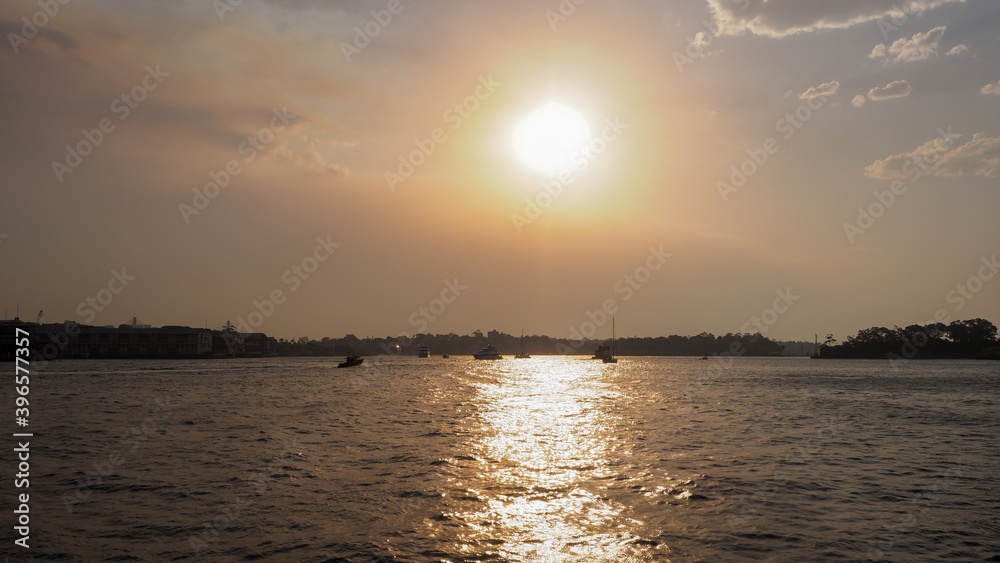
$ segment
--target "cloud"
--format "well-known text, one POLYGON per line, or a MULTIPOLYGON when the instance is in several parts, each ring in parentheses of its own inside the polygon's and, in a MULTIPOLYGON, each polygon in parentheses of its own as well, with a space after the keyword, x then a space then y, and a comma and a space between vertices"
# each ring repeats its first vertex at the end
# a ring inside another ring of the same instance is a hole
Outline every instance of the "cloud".
MULTIPOLYGON (((22 34, 24 30, 24 24, 21 24, 0 20, 0 35, 8 39, 15 54, 20 52, 23 48, 32 48, 31 40, 22 34), (11 34, 18 36, 21 40, 14 39, 11 34)), ((68 53, 78 48, 79 44, 75 38, 61 31, 44 27, 36 28, 36 33, 30 37, 38 36, 52 42, 62 51, 68 53)))
POLYGON ((884 18, 902 18, 904 13, 899 5, 904 5, 906 14, 917 15, 946 4, 966 2, 963 0, 912 0, 908 2, 892 0, 706 0, 721 34, 738 35, 746 32, 776 38, 825 29, 841 29, 884 18))
POLYGON ((694 36, 694 40, 692 45, 699 48, 703 48, 709 45, 711 43, 707 39, 705 32, 699 32, 694 36))
POLYGON ((277 154, 281 159, 291 163, 296 167, 315 174, 327 174, 337 177, 347 177, 350 173, 350 169, 346 167, 333 163, 327 162, 321 153, 317 151, 308 149, 294 152, 285 148, 277 150, 277 154))
POLYGON ((968 47, 963 44, 958 44, 951 49, 945 54, 948 56, 956 56, 964 53, 968 51, 968 47))
POLYGON ((876 87, 871 89, 868 93, 868 98, 873 101, 880 101, 908 96, 912 91, 911 85, 905 80, 898 80, 890 83, 883 87, 876 87))
POLYGON ((992 178, 1000 178, 1000 137, 992 138, 988 137, 983 133, 975 133, 972 141, 945 154, 934 169, 935 175, 940 176, 974 176, 992 178))
POLYGON ((892 179, 909 177, 919 172, 927 175, 939 177, 959 177, 968 176, 992 178, 1000 178, 1000 137, 992 138, 977 132, 969 143, 951 148, 952 141, 939 137, 922 145, 907 153, 893 155, 877 161, 865 168, 865 176, 880 179, 892 179))
POLYGON ((910 39, 902 38, 898 39, 888 46, 881 44, 876 46, 869 55, 869 58, 874 59, 886 58, 892 56, 893 62, 912 62, 926 59, 936 55, 941 40, 947 28, 946 26, 938 26, 926 32, 914 34, 910 39))
POLYGON ((852 100, 852 105, 859 108, 864 106, 866 102, 866 99, 864 95, 858 94, 852 100))
POLYGON ((355 141, 343 141, 335 139, 327 133, 321 131, 307 130, 304 134, 293 136, 276 143, 274 153, 280 159, 291 164, 296 168, 316 174, 329 175, 336 177, 348 177, 351 169, 329 161, 323 154, 331 148, 338 148, 353 147, 359 144, 355 141))
POLYGON ((983 94, 988 95, 1000 95, 1000 81, 986 85, 979 91, 983 94))
POLYGON ((835 80, 830 82, 822 84, 818 86, 811 87, 799 96, 800 99, 810 99, 822 96, 832 96, 837 92, 840 86, 840 82, 835 80))

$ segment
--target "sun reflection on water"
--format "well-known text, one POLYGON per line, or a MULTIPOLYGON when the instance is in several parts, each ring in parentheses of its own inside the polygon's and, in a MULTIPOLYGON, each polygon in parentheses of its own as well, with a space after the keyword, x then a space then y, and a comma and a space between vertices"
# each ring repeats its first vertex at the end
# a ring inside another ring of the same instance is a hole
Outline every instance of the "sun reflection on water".
POLYGON ((616 482, 621 458, 631 453, 619 434, 624 423, 608 405, 628 399, 614 381, 617 367, 583 360, 535 358, 474 364, 468 374, 474 378, 480 406, 478 436, 472 449, 480 467, 466 482, 453 484, 474 493, 482 502, 477 510, 454 515, 469 525, 459 549, 469 555, 483 544, 496 546, 496 555, 511 561, 632 561, 649 560, 635 555, 648 552, 649 545, 633 532, 643 524, 629 516, 631 510, 610 498, 606 490, 616 482))

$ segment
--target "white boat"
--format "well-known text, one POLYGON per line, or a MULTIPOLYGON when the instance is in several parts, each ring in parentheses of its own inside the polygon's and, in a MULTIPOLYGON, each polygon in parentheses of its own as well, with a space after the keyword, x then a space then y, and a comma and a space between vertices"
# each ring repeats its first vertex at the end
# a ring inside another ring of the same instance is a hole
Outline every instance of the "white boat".
POLYGON ((489 345, 473 355, 475 359, 482 360, 496 360, 503 359, 502 355, 490 344, 489 345))
POLYGON ((418 348, 418 358, 430 358, 430 351, 429 346, 425 345, 420 345, 418 348))

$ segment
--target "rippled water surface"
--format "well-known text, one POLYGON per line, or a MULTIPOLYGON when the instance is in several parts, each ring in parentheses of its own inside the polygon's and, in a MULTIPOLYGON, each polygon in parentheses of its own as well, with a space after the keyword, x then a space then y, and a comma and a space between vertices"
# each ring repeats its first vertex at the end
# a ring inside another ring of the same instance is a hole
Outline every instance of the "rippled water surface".
MULTIPOLYGON (((912 362, 893 370, 886 362, 735 358, 728 363, 694 358, 624 358, 615 366, 577 358, 542 357, 482 363, 466 358, 400 359, 340 370, 331 358, 172 362, 57 361, 31 380, 31 552, 4 544, 10 559, 141 561, 192 560, 243 561, 695 561, 918 560, 1000 561, 1000 362, 912 362)), ((3 468, 15 467, 10 448, 4 447, 3 468)), ((3 389, 4 403, 12 403, 11 389, 3 389)))

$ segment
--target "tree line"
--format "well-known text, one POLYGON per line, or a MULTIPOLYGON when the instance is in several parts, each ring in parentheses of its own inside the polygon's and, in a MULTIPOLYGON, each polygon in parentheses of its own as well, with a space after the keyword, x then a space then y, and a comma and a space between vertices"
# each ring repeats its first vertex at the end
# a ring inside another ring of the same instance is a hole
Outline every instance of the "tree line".
MULTIPOLYGON (((387 354, 416 355, 420 346, 429 346, 431 355, 470 355, 491 343, 502 354, 517 354, 521 348, 520 336, 503 333, 491 332, 488 336, 477 330, 472 335, 444 334, 418 334, 410 338, 382 337, 360 339, 350 334, 342 338, 277 340, 277 354, 281 356, 313 356, 358 354, 368 356, 387 354)), ((741 349, 741 355, 754 356, 781 355, 784 345, 758 334, 729 334, 717 336, 710 333, 703 333, 694 336, 634 337, 617 339, 616 347, 618 355, 657 356, 704 356, 730 353, 734 349, 741 349)), ((543 335, 524 336, 524 352, 534 355, 565 354, 593 355, 599 345, 610 345, 610 339, 596 340, 576 340, 555 338, 543 335)))
POLYGON ((981 317, 969 320, 957 320, 949 324, 933 323, 922 325, 915 324, 904 327, 895 326, 891 329, 883 327, 873 327, 859 331, 856 336, 849 336, 845 342, 837 345, 831 334, 819 350, 821 358, 960 358, 989 358, 1000 357, 1000 342, 997 337, 997 326, 981 317))

